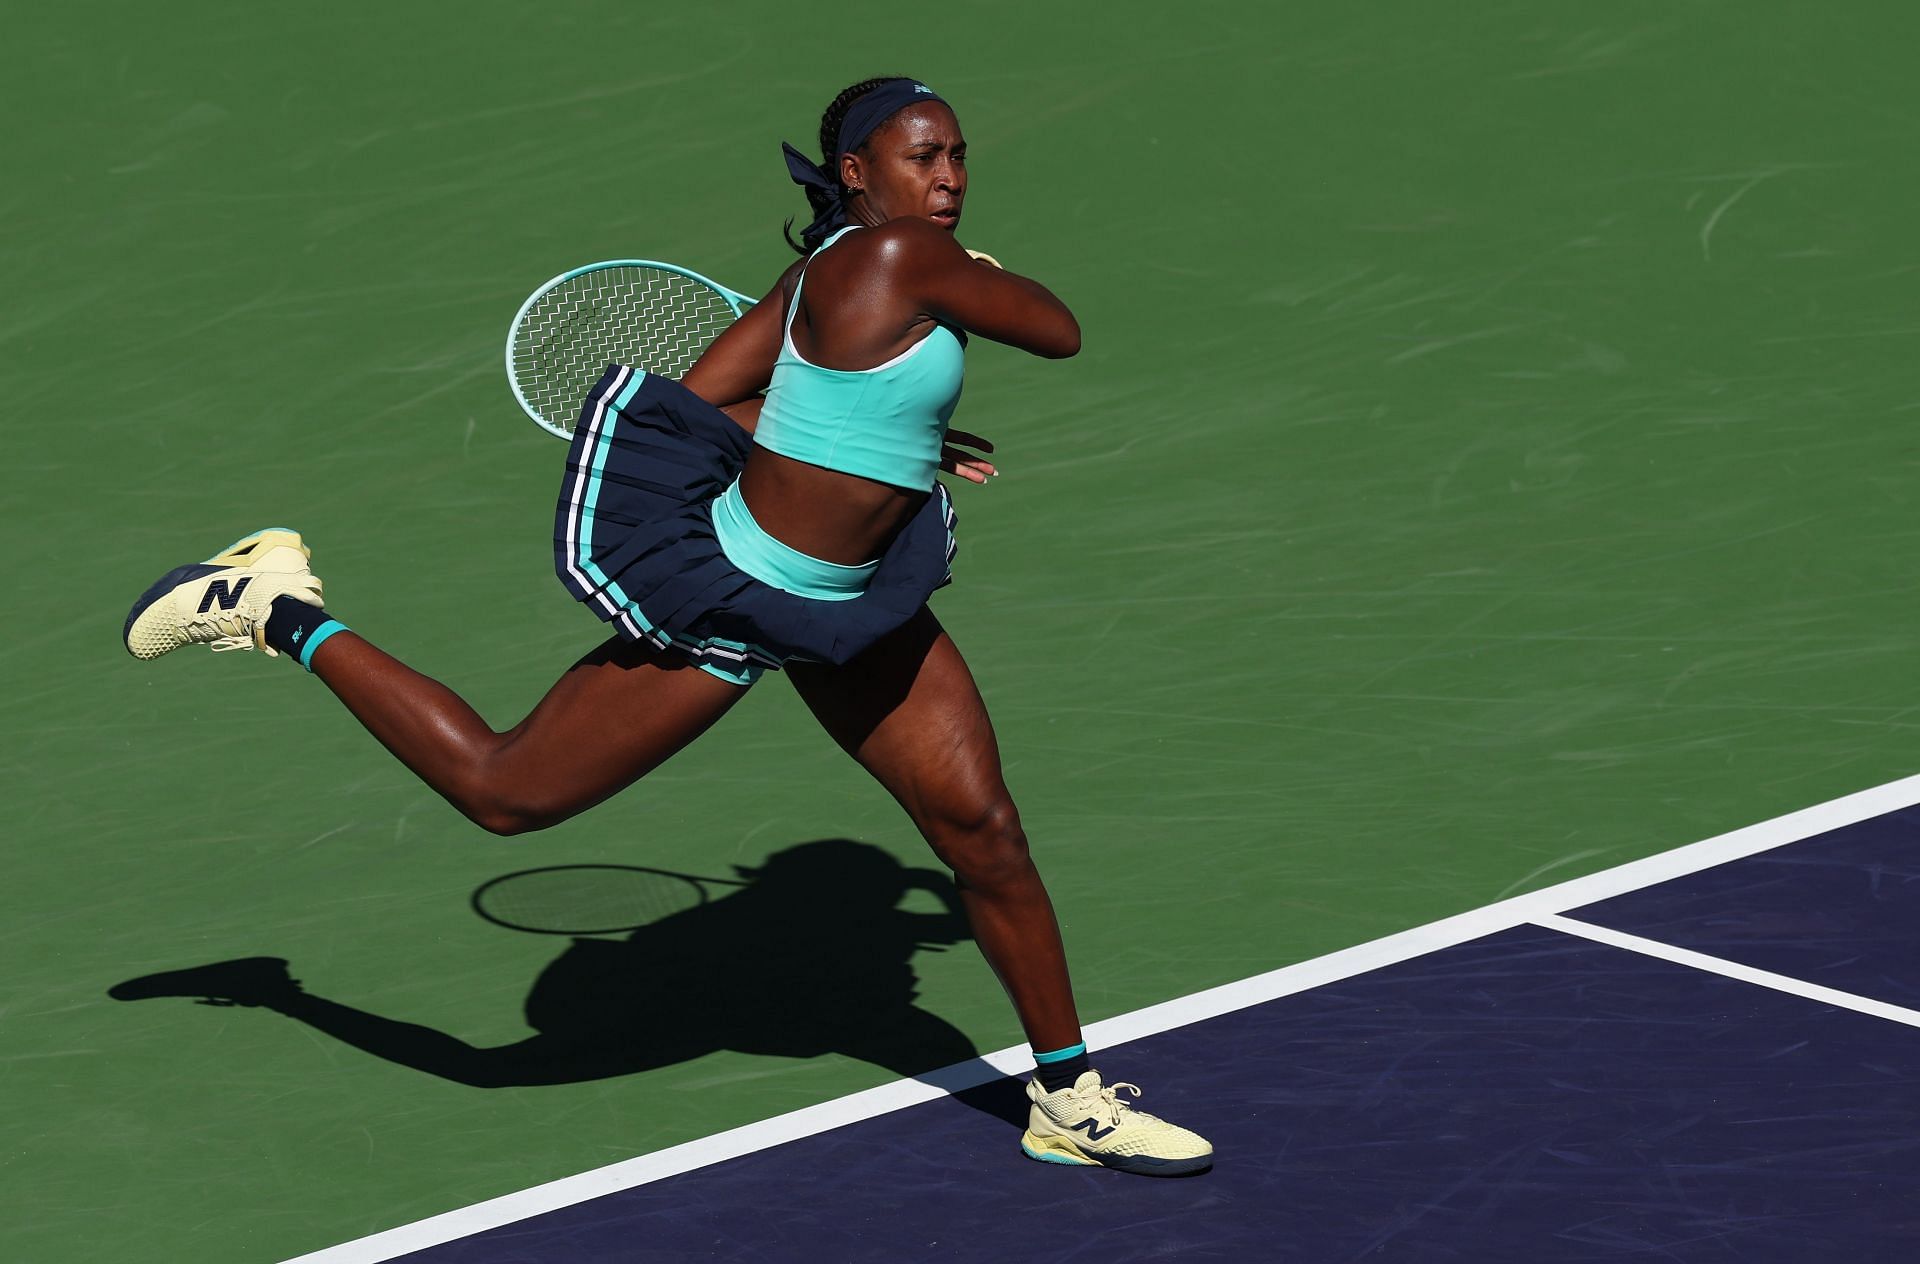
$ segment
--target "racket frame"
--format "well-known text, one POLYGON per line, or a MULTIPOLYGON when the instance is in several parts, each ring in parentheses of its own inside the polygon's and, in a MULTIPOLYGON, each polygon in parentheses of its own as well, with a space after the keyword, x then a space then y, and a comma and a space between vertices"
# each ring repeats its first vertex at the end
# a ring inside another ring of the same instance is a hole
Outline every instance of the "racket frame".
POLYGON ((524 394, 515 369, 515 355, 526 315, 549 292, 574 279, 593 272, 618 268, 648 268, 675 274, 708 287, 720 295, 733 310, 736 318, 756 304, 757 300, 723 285, 693 270, 662 261, 646 259, 616 259, 596 262, 571 269, 550 279, 537 288, 518 308, 511 323, 505 347, 504 361, 508 380, 516 401, 529 418, 546 431, 570 442, 574 434, 573 425, 561 426, 542 416, 529 402, 524 394))
POLYGON ((651 923, 652 918, 627 925, 592 928, 539 926, 509 919, 487 906, 486 896, 498 887, 516 880, 565 872, 596 871, 603 873, 613 871, 680 880, 695 889, 698 899, 688 908, 699 907, 709 903, 713 898, 708 886, 744 887, 750 884, 738 880, 691 874, 645 866, 602 863, 577 863, 534 867, 499 875, 481 884, 469 897, 469 906, 482 920, 509 929, 536 934, 579 936, 625 933, 651 923))

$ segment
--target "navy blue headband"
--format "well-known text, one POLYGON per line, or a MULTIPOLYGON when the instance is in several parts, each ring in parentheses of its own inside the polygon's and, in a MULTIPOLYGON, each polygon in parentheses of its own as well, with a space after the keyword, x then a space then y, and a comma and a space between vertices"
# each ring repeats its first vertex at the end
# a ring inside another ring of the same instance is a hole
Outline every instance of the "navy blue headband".
POLYGON ((926 85, 914 80, 902 79, 887 81, 854 101, 845 116, 835 148, 836 168, 838 156, 856 151, 892 115, 911 106, 928 102, 944 102, 942 98, 926 85))
POLYGON ((861 147, 880 126, 901 110, 928 102, 944 102, 943 98, 922 83, 908 78, 887 81, 855 100, 844 118, 827 168, 813 162, 788 144, 781 145, 792 180, 803 187, 819 190, 827 196, 827 205, 802 233, 802 244, 811 252, 830 234, 848 222, 845 192, 838 179, 838 158, 861 147))

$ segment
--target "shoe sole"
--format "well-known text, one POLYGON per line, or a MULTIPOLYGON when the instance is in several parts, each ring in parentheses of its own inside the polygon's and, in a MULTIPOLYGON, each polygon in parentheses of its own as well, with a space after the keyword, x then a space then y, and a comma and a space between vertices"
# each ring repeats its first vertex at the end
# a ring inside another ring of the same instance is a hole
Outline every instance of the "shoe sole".
POLYGON ((1078 1166, 1099 1166, 1136 1175, 1167 1177, 1197 1174, 1211 1168, 1213 1161, 1211 1154, 1181 1159, 1163 1159, 1140 1155, 1095 1156, 1081 1150, 1069 1139, 1062 1137, 1045 1137, 1028 1131, 1023 1134, 1021 1148, 1028 1157, 1042 1162, 1078 1166))
POLYGON ((203 562, 176 567, 155 581, 135 602, 128 615, 123 628, 123 643, 134 658, 147 661, 160 657, 178 645, 154 651, 143 645, 136 649, 135 624, 154 604, 183 584, 223 569, 244 568, 251 557, 281 546, 298 548, 310 561, 311 553, 297 532, 287 528, 273 527, 254 532, 241 538, 203 562))

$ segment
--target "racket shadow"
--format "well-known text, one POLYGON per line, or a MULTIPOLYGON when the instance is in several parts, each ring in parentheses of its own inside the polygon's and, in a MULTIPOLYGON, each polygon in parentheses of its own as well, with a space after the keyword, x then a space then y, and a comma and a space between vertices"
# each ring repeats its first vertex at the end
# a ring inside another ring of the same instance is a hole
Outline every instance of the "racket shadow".
MULTIPOLYGON (((254 957, 144 976, 109 989, 116 1000, 190 996, 210 1005, 268 1008, 376 1057, 454 1082, 484 1089, 561 1084, 639 1074, 719 1051, 802 1058, 841 1053, 903 1076, 939 1081, 934 1072, 979 1056, 973 1041, 946 1020, 918 1005, 913 956, 971 938, 948 876, 904 866, 879 848, 839 838, 796 844, 730 880, 669 875, 675 882, 642 879, 657 872, 626 866, 561 866, 500 876, 475 892, 475 910, 493 924, 550 934, 569 934, 568 925, 607 925, 609 888, 630 887, 650 919, 618 934, 572 934, 566 947, 534 978, 521 1008, 534 1036, 505 1045, 481 1046, 434 1028, 370 1012, 315 993, 292 978, 282 958, 254 957), (936 895, 940 912, 911 912, 899 906, 916 889, 936 895)), ((1023 1119, 1024 1095, 973 1090, 959 1099, 998 1118, 1023 1119)))

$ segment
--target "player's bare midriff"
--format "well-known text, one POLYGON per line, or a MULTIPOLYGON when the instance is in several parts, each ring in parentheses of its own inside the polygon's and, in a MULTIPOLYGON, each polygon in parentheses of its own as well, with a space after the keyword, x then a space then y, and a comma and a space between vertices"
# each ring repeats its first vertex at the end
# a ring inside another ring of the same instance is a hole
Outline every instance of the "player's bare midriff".
POLYGON ((785 545, 822 560, 843 565, 859 565, 880 556, 901 528, 921 506, 930 492, 902 488, 856 475, 829 470, 755 446, 741 477, 741 492, 750 513, 761 528, 785 545))

